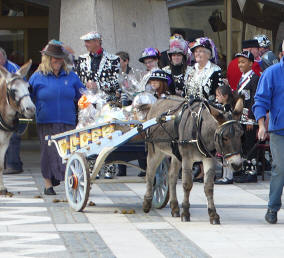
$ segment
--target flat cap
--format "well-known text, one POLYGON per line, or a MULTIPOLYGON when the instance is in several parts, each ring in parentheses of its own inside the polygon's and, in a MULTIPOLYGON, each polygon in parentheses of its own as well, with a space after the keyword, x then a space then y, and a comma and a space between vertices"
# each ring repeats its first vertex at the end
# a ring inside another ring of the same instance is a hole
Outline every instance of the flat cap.
POLYGON ((91 32, 90 32, 80 37, 81 40, 87 40, 98 39, 102 39, 102 37, 100 33, 93 31, 91 32))

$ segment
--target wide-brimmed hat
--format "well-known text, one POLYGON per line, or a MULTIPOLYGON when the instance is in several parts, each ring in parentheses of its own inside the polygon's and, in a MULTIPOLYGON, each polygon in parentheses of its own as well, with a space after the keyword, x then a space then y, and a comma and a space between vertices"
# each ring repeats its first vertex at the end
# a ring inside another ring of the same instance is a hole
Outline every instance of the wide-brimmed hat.
POLYGON ((253 54, 249 51, 244 51, 239 53, 238 53, 234 56, 237 57, 243 57, 248 59, 253 62, 254 62, 254 58, 253 54))
POLYGON ((216 64, 217 62, 217 58, 218 56, 216 47, 212 39, 211 39, 207 37, 201 37, 196 39, 193 45, 190 49, 193 53, 197 47, 203 47, 209 50, 210 50, 211 54, 211 58, 210 60, 216 64))
POLYGON ((242 41, 242 49, 251 48, 259 48, 259 44, 257 39, 253 39, 249 40, 246 40, 242 41))
POLYGON ((153 48, 146 48, 142 51, 141 56, 139 59, 139 62, 144 63, 144 59, 147 58, 159 58, 160 54, 160 53, 157 49, 153 48))
POLYGON ((162 70, 158 69, 154 70, 151 73, 149 80, 157 80, 168 81, 167 73, 162 70))
POLYGON ((212 47, 210 43, 209 39, 204 37, 205 38, 198 38, 196 39, 194 44, 191 48, 191 51, 194 52, 197 47, 203 47, 211 51, 212 54, 212 47))
POLYGON ((58 58, 64 58, 66 57, 66 53, 65 53, 63 48, 62 45, 56 44, 50 44, 50 43, 45 46, 45 47, 41 52, 42 54, 53 57, 58 58))
POLYGON ((81 40, 87 40, 100 39, 101 41, 102 37, 101 34, 95 31, 94 31, 87 33, 80 37, 81 40))
POLYGON ((175 37, 171 37, 170 42, 170 47, 168 51, 167 50, 168 55, 174 54, 178 54, 179 53, 187 57, 188 49, 188 45, 185 40, 175 37))

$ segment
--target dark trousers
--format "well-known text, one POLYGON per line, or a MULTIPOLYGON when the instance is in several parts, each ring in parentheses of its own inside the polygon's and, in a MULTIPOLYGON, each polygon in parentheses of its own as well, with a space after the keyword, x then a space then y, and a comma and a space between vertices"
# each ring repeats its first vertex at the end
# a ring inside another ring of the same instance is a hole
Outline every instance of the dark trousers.
POLYGON ((256 125, 254 125, 252 130, 250 131, 246 130, 246 125, 241 125, 243 126, 244 134, 242 137, 242 148, 244 157, 245 157, 249 160, 256 158, 256 148, 255 150, 251 152, 252 148, 253 148, 257 141, 257 132, 258 126, 256 125), (249 157, 246 156, 250 153, 249 157))
POLYGON ((20 157, 21 139, 21 134, 23 133, 27 126, 27 124, 20 124, 18 130, 18 132, 14 132, 10 140, 8 148, 6 152, 5 159, 5 168, 10 169, 17 170, 21 171, 22 169, 23 164, 20 157))

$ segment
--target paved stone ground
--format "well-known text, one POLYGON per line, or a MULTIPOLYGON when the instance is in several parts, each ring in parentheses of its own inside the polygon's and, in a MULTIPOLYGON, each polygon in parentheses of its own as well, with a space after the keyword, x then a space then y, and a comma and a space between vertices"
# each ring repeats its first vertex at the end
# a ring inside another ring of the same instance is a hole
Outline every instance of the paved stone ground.
MULTIPOLYGON (((92 185, 89 200, 94 202, 97 206, 87 206, 83 212, 75 212, 70 209, 66 200, 63 184, 55 188, 58 195, 52 197, 43 195, 43 181, 41 177, 39 166, 39 152, 37 144, 24 143, 22 156, 24 163, 25 172, 18 175, 6 175, 4 178, 7 189, 15 195, 11 197, 0 197, 0 257, 150 257, 283 257, 284 249, 284 213, 282 209, 279 213, 279 223, 275 225, 269 225, 264 221, 269 187, 268 179, 251 184, 238 184, 215 187, 215 201, 222 225, 210 225, 207 212, 206 200, 203 191, 203 184, 195 183, 190 197, 191 203, 191 222, 181 222, 179 218, 171 218, 169 206, 161 210, 152 210, 147 215, 142 212, 142 202, 145 189, 145 185, 141 179, 136 180, 138 172, 132 169, 128 169, 129 176, 117 183, 116 179, 108 181, 99 180, 97 184, 92 185), (121 214, 122 209, 134 209, 136 214, 121 214), (61 202, 54 202, 55 198, 61 202)), ((178 200, 182 200, 182 184, 178 181, 178 200)))

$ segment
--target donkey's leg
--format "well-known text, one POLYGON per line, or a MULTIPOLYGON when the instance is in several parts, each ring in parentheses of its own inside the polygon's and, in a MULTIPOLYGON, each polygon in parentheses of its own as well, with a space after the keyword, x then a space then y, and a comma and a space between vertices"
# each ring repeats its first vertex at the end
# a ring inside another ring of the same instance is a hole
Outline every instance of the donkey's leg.
POLYGON ((190 206, 189 199, 190 192, 192 188, 193 184, 192 177, 192 169, 193 163, 189 156, 188 155, 189 150, 188 149, 184 152, 188 154, 186 155, 182 155, 183 159, 182 160, 182 182, 184 194, 184 198, 182 204, 182 208, 181 221, 190 221, 190 214, 189 210, 190 206))
POLYGON ((171 161, 169 172, 169 187, 170 199, 170 203, 171 213, 173 217, 180 217, 180 214, 178 202, 176 194, 176 188, 178 177, 179 171, 181 167, 181 164, 179 160, 174 156, 172 156, 171 161))
POLYGON ((144 197, 143 207, 143 211, 147 214, 150 210, 152 205, 153 191, 153 185, 156 172, 157 169, 163 159, 165 155, 157 148, 155 148, 155 152, 152 145, 153 144, 148 144, 147 166, 146 177, 146 193, 144 197))
POLYGON ((211 158, 205 158, 204 160, 203 158, 204 176, 204 188, 205 194, 207 198, 208 204, 208 212, 211 224, 220 224, 220 218, 216 211, 213 195, 214 193, 214 185, 215 169, 216 165, 214 160, 211 158))
POLYGON ((5 154, 8 147, 8 144, 4 144, 6 145, 1 145, 0 148, 0 195, 5 195, 7 193, 7 189, 4 185, 3 180, 3 176, 4 164, 5 154))

